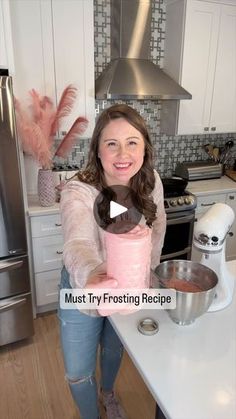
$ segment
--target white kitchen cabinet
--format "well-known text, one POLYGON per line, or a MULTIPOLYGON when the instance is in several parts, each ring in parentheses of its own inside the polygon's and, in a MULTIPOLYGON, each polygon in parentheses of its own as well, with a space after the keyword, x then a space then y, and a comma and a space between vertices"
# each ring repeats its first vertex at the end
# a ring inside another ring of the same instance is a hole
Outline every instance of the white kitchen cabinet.
POLYGON ((211 207, 215 204, 218 203, 225 203, 226 198, 226 194, 222 193, 220 194, 206 195, 197 197, 197 203, 196 214, 196 218, 198 218, 198 215, 201 214, 201 215, 204 213, 211 207))
MULTIPOLYGON (((28 92, 33 88, 42 94, 51 97, 55 102, 55 79, 54 70, 53 51, 52 36, 48 36, 48 43, 44 42, 43 34, 46 29, 51 23, 50 12, 47 18, 42 19, 41 4, 39 0, 30 1, 26 0, 10 0, 10 8, 12 35, 13 49, 15 66, 12 70, 14 90, 15 96, 24 102, 29 103, 29 99, 28 92)), ((45 0, 45 4, 48 4, 48 0, 45 0)))
POLYGON ((166 10, 166 33, 164 70, 192 94, 192 100, 166 101, 162 103, 161 131, 170 135, 182 135, 214 133, 224 133, 236 132, 236 4, 227 4, 227 0, 215 2, 199 0, 175 0, 167 3, 166 10))
MULTIPOLYGON (((235 260, 236 258, 236 220, 235 220, 229 232, 226 244, 226 253, 228 257, 228 260, 235 260)), ((227 194, 225 203, 229 205, 234 211, 234 212, 236 218, 236 192, 231 192, 227 194)))
POLYGON ((7 0, 0 0, 0 68, 7 69, 10 67, 14 67, 13 55, 12 50, 12 46, 11 27, 10 20, 9 1, 7 0))
POLYGON ((0 2, 0 68, 8 68, 7 50, 6 45, 5 33, 4 20, 3 2, 0 2))
POLYGON ((61 269, 59 270, 55 270, 37 273, 35 275, 36 304, 40 312, 48 311, 48 305, 54 304, 58 302, 59 288, 58 289, 61 273, 61 269), (45 306, 45 310, 41 309, 45 306))
MULTIPOLYGON (((202 196, 197 196, 197 200, 196 217, 195 216, 196 221, 213 205, 216 203, 225 203, 229 205, 234 211, 236 217, 236 192, 229 192, 231 193, 207 194, 202 196)), ((227 261, 236 259, 236 218, 226 240, 226 259, 227 261)), ((192 246, 192 255, 191 260, 199 262, 203 253, 200 252, 192 246)))
POLYGON ((73 110, 63 123, 60 131, 67 131, 78 116, 87 116, 90 125, 84 135, 90 137, 94 126, 95 115, 94 108, 94 45, 93 0, 36 0, 32 1, 24 0, 10 0, 10 6, 15 67, 13 72, 15 95, 22 100, 28 99, 28 91, 33 88, 50 97, 58 104, 62 92, 69 83, 76 86, 78 90, 78 96, 73 110))
POLYGON ((95 106, 94 99, 94 37, 93 14, 93 0, 63 0, 65 1, 52 0, 53 37, 54 43, 55 74, 56 82, 56 93, 58 101, 65 86, 72 83, 78 87, 78 97, 73 112, 65 121, 64 130, 68 129, 79 115, 86 115, 90 122, 90 136, 94 125, 95 106))
POLYGON ((61 234, 61 224, 60 215, 58 214, 50 214, 52 215, 48 215, 33 217, 31 220, 31 228, 32 236, 33 238, 38 237, 57 235, 61 234))
POLYGON ((41 306, 46 306, 49 304, 56 303, 58 299, 60 276, 62 265, 63 239, 61 229, 60 215, 58 214, 34 216, 30 218, 31 222, 32 249, 33 257, 34 276, 35 284, 36 301, 37 309, 43 311, 41 306))

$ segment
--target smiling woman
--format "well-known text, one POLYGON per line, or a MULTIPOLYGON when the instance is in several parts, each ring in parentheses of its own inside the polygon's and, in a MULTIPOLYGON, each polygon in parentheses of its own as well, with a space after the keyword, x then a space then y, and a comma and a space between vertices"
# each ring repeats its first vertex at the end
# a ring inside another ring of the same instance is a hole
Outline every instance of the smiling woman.
MULTIPOLYGON (((123 104, 111 106, 102 112, 96 124, 93 134, 91 142, 87 167, 83 172, 78 174, 78 179, 93 186, 100 191, 108 186, 117 185, 123 185, 128 186, 136 192, 136 197, 135 206, 143 214, 146 219, 146 224, 150 227, 155 219, 156 207, 151 195, 156 183, 153 167, 153 149, 147 128, 144 120, 139 113, 128 105, 123 104)), ((111 199, 115 198, 114 197, 111 190, 111 199)))
MULTIPOLYGON (((109 273, 109 263, 104 231, 96 221, 93 211, 96 199, 100 194, 106 197, 110 203, 116 193, 115 187, 121 187, 127 201, 132 201, 132 206, 143 215, 140 221, 140 229, 144 228, 148 235, 150 246, 144 245, 138 252, 142 257, 137 258, 146 269, 138 270, 147 274, 147 286, 149 286, 149 272, 159 264, 166 226, 166 216, 164 206, 162 183, 158 174, 153 168, 152 153, 152 146, 144 120, 133 108, 123 104, 111 106, 102 113, 98 119, 91 141, 89 159, 86 169, 79 173, 66 184, 61 193, 61 215, 64 244, 63 260, 65 265, 62 272, 60 289, 71 288, 118 288, 118 270, 109 273)), ((59 307, 58 313, 60 321, 62 342, 67 380, 74 399, 79 408, 83 419, 98 419, 99 415, 97 389, 95 373, 97 350, 100 343, 101 381, 101 399, 106 411, 106 419, 125 419, 126 415, 116 398, 113 391, 115 380, 121 363, 123 347, 111 325, 106 314, 100 315, 97 310, 86 310, 79 308, 69 310, 59 307)), ((137 262, 129 256, 134 256, 137 243, 134 237, 129 239, 130 248, 122 246, 120 257, 123 265, 115 259, 115 264, 125 272, 124 283, 128 284, 128 278, 132 279, 137 272, 137 262)), ((99 215, 102 220, 110 219, 110 205, 103 205, 103 199, 99 205, 99 215)), ((117 257, 119 252, 114 251, 117 257)))
POLYGON ((103 167, 105 179, 108 186, 115 185, 123 185, 128 186, 131 178, 139 171, 143 164, 145 149, 144 139, 141 133, 127 121, 122 117, 110 121, 106 127, 102 131, 99 143, 98 156, 100 159, 103 167))

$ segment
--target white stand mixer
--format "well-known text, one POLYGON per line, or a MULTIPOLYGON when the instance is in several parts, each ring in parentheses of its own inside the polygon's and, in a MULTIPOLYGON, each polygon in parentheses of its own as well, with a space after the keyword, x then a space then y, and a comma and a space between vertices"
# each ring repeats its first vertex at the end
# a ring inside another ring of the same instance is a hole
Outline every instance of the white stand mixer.
POLYGON ((202 253, 202 255, 200 263, 212 269, 218 275, 218 281, 215 298, 208 310, 209 312, 221 310, 229 305, 232 301, 234 286, 234 278, 227 268, 225 257, 225 250, 226 238, 235 218, 233 209, 224 203, 215 203, 197 222, 194 229, 193 246, 202 253))

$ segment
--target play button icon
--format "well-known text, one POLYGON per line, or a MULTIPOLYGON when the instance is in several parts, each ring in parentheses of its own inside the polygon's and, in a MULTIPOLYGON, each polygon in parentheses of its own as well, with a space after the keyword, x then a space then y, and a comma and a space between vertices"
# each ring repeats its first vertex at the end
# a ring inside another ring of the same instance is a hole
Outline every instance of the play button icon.
POLYGON ((113 186, 105 188, 99 193, 95 201, 93 211, 95 219, 98 225, 105 230, 107 230, 115 234, 121 234, 132 230, 135 226, 139 224, 142 217, 142 211, 138 207, 138 200, 135 192, 131 188, 121 185, 113 185, 113 186))
POLYGON ((124 207, 124 206, 117 203, 113 201, 111 201, 110 204, 110 218, 114 218, 122 214, 127 211, 128 211, 128 208, 124 207))

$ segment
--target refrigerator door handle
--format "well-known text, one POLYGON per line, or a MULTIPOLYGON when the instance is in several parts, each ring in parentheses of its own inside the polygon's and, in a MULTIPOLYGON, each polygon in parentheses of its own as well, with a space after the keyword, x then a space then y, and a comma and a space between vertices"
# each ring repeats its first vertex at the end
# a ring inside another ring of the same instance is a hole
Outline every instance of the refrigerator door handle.
POLYGON ((8 271, 19 268, 20 267, 23 265, 23 260, 19 260, 21 261, 11 262, 3 262, 1 263, 0 261, 0 273, 8 271))
POLYGON ((1 302, 0 305, 0 315, 3 312, 16 308, 26 303, 26 298, 18 298, 20 299, 15 300, 17 299, 11 300, 7 300, 5 304, 1 305, 1 302))

